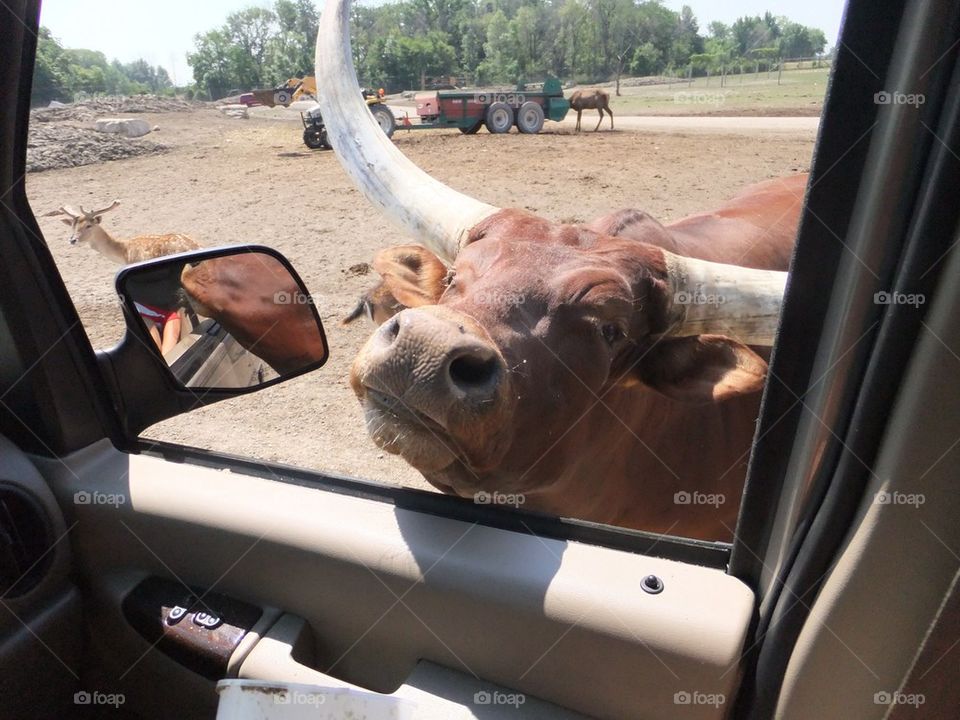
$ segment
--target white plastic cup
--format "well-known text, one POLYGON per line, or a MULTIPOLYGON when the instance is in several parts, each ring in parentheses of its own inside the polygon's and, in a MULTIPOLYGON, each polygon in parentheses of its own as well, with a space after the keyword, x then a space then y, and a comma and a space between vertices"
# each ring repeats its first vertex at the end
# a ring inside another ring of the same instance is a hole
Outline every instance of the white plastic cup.
POLYGON ((345 688, 337 688, 303 684, 237 679, 220 680, 216 688, 220 696, 216 720, 343 720, 347 718, 364 718, 368 720, 413 720, 416 705, 411 701, 386 695, 345 688))

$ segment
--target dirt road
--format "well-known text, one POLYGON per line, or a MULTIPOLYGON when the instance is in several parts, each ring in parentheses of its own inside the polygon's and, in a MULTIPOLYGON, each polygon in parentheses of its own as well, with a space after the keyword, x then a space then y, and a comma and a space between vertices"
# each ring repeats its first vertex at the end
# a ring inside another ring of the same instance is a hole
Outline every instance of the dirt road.
MULTIPOLYGON (((361 322, 345 328, 337 323, 374 279, 361 271, 377 249, 409 240, 385 221, 350 184, 333 153, 305 149, 298 118, 278 119, 271 115, 236 121, 206 109, 145 117, 161 129, 150 137, 171 147, 170 153, 28 175, 28 195, 37 216, 65 204, 105 205, 117 197, 124 203, 103 224, 121 238, 143 233, 185 232, 206 246, 258 242, 276 247, 290 258, 318 301, 333 353, 325 369, 251 396, 220 403, 149 428, 145 436, 394 483, 423 485, 419 475, 395 457, 384 454, 367 439, 360 411, 347 382, 350 361, 372 329, 361 322)), ((739 118, 617 119, 617 130, 574 134, 567 126, 551 124, 538 136, 476 134, 432 131, 396 135, 397 147, 438 179, 495 205, 523 207, 555 220, 584 221, 622 207, 640 207, 666 222, 718 204, 752 182, 808 169, 816 126, 810 119, 764 118, 761 128, 739 118)), ((67 246, 67 230, 57 218, 40 218, 41 226, 95 347, 108 347, 120 337, 123 327, 113 292, 114 265, 88 248, 67 246)))

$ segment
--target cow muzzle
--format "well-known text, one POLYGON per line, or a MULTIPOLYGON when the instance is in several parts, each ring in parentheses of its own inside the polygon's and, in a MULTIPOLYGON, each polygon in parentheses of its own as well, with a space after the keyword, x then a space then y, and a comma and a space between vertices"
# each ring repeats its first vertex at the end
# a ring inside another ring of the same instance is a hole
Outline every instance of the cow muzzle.
POLYGON ((489 464, 491 451, 499 446, 498 435, 509 412, 507 405, 510 381, 500 352, 484 330, 471 317, 437 306, 404 310, 380 326, 358 355, 351 370, 351 384, 365 410, 368 431, 381 448, 400 455, 422 472, 438 470, 457 460, 467 465, 481 467, 489 464))

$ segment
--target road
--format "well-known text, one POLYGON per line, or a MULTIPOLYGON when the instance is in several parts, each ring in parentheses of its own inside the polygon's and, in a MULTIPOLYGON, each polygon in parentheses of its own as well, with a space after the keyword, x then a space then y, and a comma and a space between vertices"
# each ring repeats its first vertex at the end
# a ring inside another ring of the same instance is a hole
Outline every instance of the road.
MULTIPOLYGON (((616 116, 614 120, 615 129, 622 130, 679 133, 699 133, 755 135, 759 133, 809 133, 814 136, 819 126, 819 117, 741 117, 659 116, 616 116)), ((596 125, 597 117, 596 113, 584 111, 582 125, 588 132, 596 125)), ((563 127, 575 128, 576 116, 571 114, 559 124, 563 127)), ((605 118, 600 129, 609 128, 609 119, 605 118)))

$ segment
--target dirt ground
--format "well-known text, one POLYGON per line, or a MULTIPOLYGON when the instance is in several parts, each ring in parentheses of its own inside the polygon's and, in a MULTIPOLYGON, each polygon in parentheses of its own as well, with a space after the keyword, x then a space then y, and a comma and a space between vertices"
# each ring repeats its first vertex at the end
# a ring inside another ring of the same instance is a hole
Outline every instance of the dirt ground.
MULTIPOLYGON (((123 204, 107 216, 104 226, 118 237, 167 232, 187 233, 206 246, 254 242, 276 247, 294 263, 317 302, 332 351, 325 368, 271 389, 204 408, 147 429, 145 437, 383 481, 425 487, 422 477, 399 459, 379 451, 367 437, 359 408, 347 381, 351 360, 373 329, 362 321, 343 328, 338 323, 374 278, 350 269, 370 261, 376 249, 410 240, 386 222, 351 185, 332 152, 306 150, 298 116, 255 115, 248 120, 227 119, 212 108, 193 111, 140 116, 161 128, 148 137, 172 148, 168 153, 27 175, 28 197, 95 348, 109 347, 120 338, 123 326, 112 283, 117 267, 88 248, 68 246, 68 231, 58 218, 41 216, 64 204, 105 205, 117 197, 123 204)), ((452 186, 497 206, 521 206, 555 220, 586 220, 623 207, 642 207, 664 222, 713 207, 752 182, 808 169, 814 143, 813 131, 746 134, 672 133, 626 130, 575 135, 569 128, 548 123, 542 135, 466 136, 446 130, 396 134, 396 145, 423 169, 452 186)))

